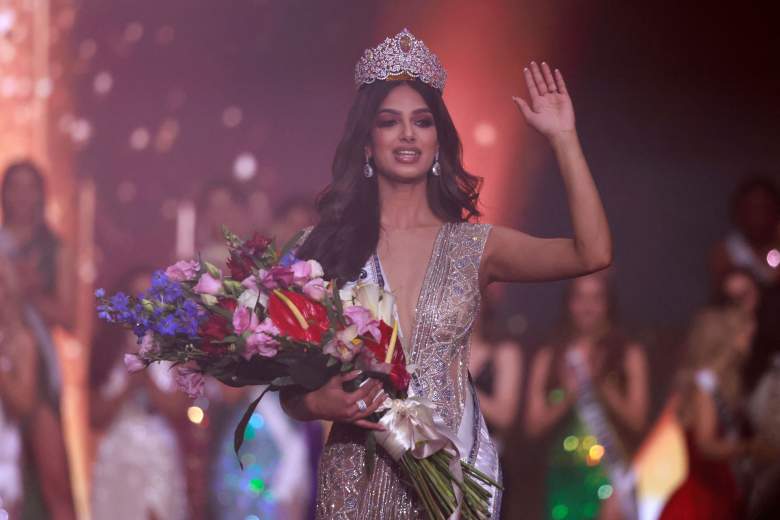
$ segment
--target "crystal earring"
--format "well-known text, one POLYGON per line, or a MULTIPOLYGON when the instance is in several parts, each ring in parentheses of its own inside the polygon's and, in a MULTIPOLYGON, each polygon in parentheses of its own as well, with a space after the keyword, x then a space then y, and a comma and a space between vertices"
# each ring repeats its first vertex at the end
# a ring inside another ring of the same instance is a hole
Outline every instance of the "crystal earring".
POLYGON ((431 171, 432 175, 436 176, 440 176, 441 174, 441 167, 438 159, 439 157, 439 151, 437 150, 434 161, 431 171))
POLYGON ((370 178, 373 177, 374 173, 373 167, 371 166, 369 157, 368 159, 367 157, 363 169, 363 173, 366 178, 370 178))

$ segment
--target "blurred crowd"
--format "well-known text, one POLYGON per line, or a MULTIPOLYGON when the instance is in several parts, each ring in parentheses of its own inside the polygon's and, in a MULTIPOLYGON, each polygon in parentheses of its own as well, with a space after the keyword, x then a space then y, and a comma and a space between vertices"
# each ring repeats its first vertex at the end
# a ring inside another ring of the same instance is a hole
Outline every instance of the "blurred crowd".
MULTIPOLYGON (((612 275, 607 271, 570 281, 564 294, 560 321, 542 345, 521 345, 497 309, 506 307, 501 289, 488 291, 471 340, 470 371, 483 413, 501 449, 506 485, 504 511, 505 518, 629 519, 637 513, 637 487, 630 468, 652 433, 650 348, 622 326, 612 275), (542 461, 530 475, 526 462, 529 451, 542 461)), ((164 364, 131 376, 123 366, 123 354, 137 348, 134 337, 114 327, 98 326, 88 356, 89 427, 91 434, 88 508, 95 519, 313 519, 316 464, 328 425, 294 422, 283 413, 274 395, 267 395, 250 419, 239 465, 233 452, 233 429, 258 389, 234 389, 215 383, 195 402, 178 392, 164 364)), ((682 352, 680 366, 663 368, 676 374, 667 402, 683 439, 687 459, 685 476, 653 511, 652 518, 774 518, 780 503, 780 192, 769 178, 750 178, 737 187, 730 202, 731 230, 710 252, 711 302, 691 317, 687 332, 674 347, 682 352)), ((77 517, 61 411, 62 374, 52 329, 72 327, 72 253, 45 222, 45 177, 32 162, 18 162, 4 169, 1 186, 0 277, 0 518, 67 519, 77 517)), ((223 224, 242 236, 257 231, 283 242, 314 221, 312 198, 300 197, 273 208, 262 191, 247 193, 230 181, 214 181, 204 186, 196 202, 195 250, 215 265, 224 262, 223 224)), ((138 293, 149 285, 153 267, 138 264, 120 276, 108 290, 138 293)))

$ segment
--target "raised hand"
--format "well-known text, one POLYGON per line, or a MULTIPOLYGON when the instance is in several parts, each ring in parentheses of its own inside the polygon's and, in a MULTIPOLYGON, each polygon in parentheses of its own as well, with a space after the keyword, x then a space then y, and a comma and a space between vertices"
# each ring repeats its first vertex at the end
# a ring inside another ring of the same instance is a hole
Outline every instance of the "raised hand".
POLYGON ((524 75, 530 95, 530 103, 521 98, 514 95, 513 99, 520 109, 527 123, 548 138, 553 138, 559 135, 575 131, 575 119, 573 106, 560 70, 555 69, 554 74, 546 62, 542 62, 541 67, 533 60, 529 67, 524 68, 524 75))

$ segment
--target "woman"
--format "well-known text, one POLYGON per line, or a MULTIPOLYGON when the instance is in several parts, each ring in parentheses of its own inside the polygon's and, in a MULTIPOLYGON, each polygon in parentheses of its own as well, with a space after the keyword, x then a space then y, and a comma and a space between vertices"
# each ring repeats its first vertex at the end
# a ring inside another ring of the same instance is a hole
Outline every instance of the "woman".
POLYGON ((703 518, 714 520, 732 520, 744 517, 744 504, 732 466, 750 452, 751 444, 741 437, 743 409, 741 365, 749 351, 755 327, 754 320, 739 309, 706 309, 694 319, 687 341, 688 354, 681 376, 678 414, 685 430, 688 455, 688 476, 668 501, 660 517, 664 520, 703 518))
POLYGON ((500 450, 503 443, 518 414, 521 395, 522 354, 520 345, 502 336, 493 311, 493 301, 489 298, 484 298, 481 303, 481 312, 472 332, 470 346, 469 371, 471 375, 482 412, 489 430, 500 450))
POLYGON ((73 318, 71 265, 70 256, 48 225, 45 218, 45 185, 43 176, 35 164, 29 161, 19 161, 6 168, 0 189, 3 222, 0 231, 0 254, 13 262, 25 322, 34 338, 38 356, 36 401, 32 415, 24 431, 26 450, 31 453, 26 475, 24 517, 38 517, 47 514, 59 519, 75 518, 66 449, 60 418, 59 402, 62 384, 56 349, 49 330, 56 325, 70 328, 73 318))
MULTIPOLYGON (((92 427, 100 433, 93 470, 93 482, 91 508, 93 518, 112 518, 116 520, 153 520, 190 518, 187 507, 185 472, 179 444, 173 424, 178 419, 184 419, 187 404, 185 395, 175 391, 174 381, 166 366, 154 363, 147 372, 129 375, 123 363, 123 353, 137 351, 136 338, 129 332, 114 327, 104 326, 91 351, 90 368, 90 416, 92 427)), ((127 274, 118 287, 127 293, 137 294, 149 288, 148 270, 136 269, 127 274)))
POLYGON ((615 306, 605 274, 600 273, 572 280, 566 293, 564 323, 557 339, 537 352, 530 369, 526 421, 528 435, 538 438, 545 435, 549 440, 546 510, 546 518, 620 518, 628 515, 621 512, 606 463, 617 461, 625 464, 646 422, 648 406, 647 363, 642 346, 629 340, 618 331, 615 319, 615 306), (591 423, 584 417, 583 396, 585 389, 578 382, 575 363, 578 358, 582 360, 594 393, 595 403, 603 412, 605 433, 615 439, 613 452, 595 429, 603 426, 591 423), (605 450, 590 450, 595 446, 605 446, 605 450))
POLYGON ((29 419, 35 403, 37 382, 36 377, 37 356, 33 340, 23 320, 22 309, 18 304, 19 298, 14 272, 8 262, 0 258, 0 301, 4 303, 0 308, 0 518, 15 518, 20 515, 23 493, 23 470, 21 428, 29 419))
MULTIPOLYGON (((395 293, 397 319, 407 362, 417 365, 410 392, 430 399, 447 427, 458 437, 460 454, 500 480, 497 456, 467 378, 468 335, 477 314, 481 290, 494 281, 540 281, 574 276, 606 267, 611 262, 611 243, 606 217, 578 142, 572 105, 560 72, 534 63, 524 71, 531 101, 513 98, 529 124, 547 137, 556 152, 569 195, 576 239, 539 239, 511 229, 471 223, 467 220, 477 216, 479 179, 463 170, 460 140, 441 96, 447 74, 427 47, 406 30, 365 53, 356 68, 357 95, 333 163, 333 180, 318 200, 319 221, 298 251, 298 257, 318 259, 329 277, 345 283, 361 279, 376 282, 395 293)), ((349 394, 341 384, 360 375, 353 373, 335 377, 317 391, 282 396, 288 414, 302 420, 322 419, 335 422, 320 461, 317 513, 320 518, 416 518, 423 514, 411 490, 402 480, 398 468, 381 449, 371 476, 364 471, 364 436, 382 427, 366 419, 381 404, 380 382, 374 381, 349 394)), ((500 508, 500 493, 496 493, 489 505, 494 516, 500 508)))

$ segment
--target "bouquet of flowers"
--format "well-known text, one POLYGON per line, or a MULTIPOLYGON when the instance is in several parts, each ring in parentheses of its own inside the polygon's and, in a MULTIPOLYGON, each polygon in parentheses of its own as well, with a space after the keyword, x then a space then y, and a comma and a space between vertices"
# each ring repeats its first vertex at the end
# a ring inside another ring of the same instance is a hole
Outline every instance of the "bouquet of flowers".
POLYGON ((99 318, 131 329, 138 338, 139 352, 125 355, 124 361, 130 373, 142 370, 154 362, 171 361, 177 385, 193 398, 202 394, 206 375, 232 386, 267 385, 266 390, 251 404, 236 429, 234 447, 238 454, 248 421, 265 392, 292 386, 308 391, 322 387, 332 376, 358 368, 368 377, 379 378, 389 396, 374 416, 386 429, 367 436, 366 469, 371 472, 377 443, 385 449, 403 469, 431 519, 447 519, 459 510, 464 519, 479 519, 488 517, 489 487, 499 485, 470 464, 460 461, 456 444, 429 401, 406 395, 410 379, 394 316, 394 295, 373 284, 359 284, 340 291, 336 284, 325 279, 319 262, 295 258, 292 250, 300 235, 279 251, 268 239, 256 234, 246 241, 225 229, 225 238, 229 248, 228 275, 207 261, 183 260, 153 275, 151 289, 140 295, 115 294, 108 297, 103 289, 96 291, 99 318))

